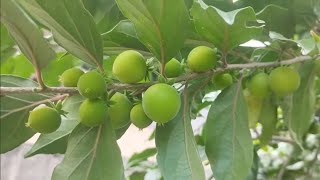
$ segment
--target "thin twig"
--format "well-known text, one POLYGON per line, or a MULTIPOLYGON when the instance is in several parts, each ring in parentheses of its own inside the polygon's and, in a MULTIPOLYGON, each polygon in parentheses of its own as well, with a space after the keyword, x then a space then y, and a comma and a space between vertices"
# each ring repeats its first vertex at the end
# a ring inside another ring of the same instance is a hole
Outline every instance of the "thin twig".
MULTIPOLYGON (((279 62, 262 62, 258 63, 238 64, 229 64, 224 68, 220 68, 212 69, 206 72, 202 73, 192 73, 180 76, 176 78, 175 82, 179 82, 205 77, 212 76, 213 73, 217 73, 226 71, 231 70, 242 69, 246 69, 266 67, 273 67, 281 65, 288 65, 298 63, 300 63, 314 59, 309 56, 300 56, 292 59, 279 62)), ((45 93, 67 93, 69 94, 78 93, 77 88, 61 87, 48 87, 44 89, 40 88, 30 87, 0 87, 0 94, 2 95, 15 93, 40 93, 38 92, 45 93)), ((142 83, 131 84, 115 83, 108 85, 108 90, 120 91, 123 90, 131 90, 144 89, 153 85, 159 82, 155 81, 154 82, 142 83)))
POLYGON ((12 110, 4 114, 0 117, 0 119, 2 119, 14 113, 25 110, 26 109, 34 107, 38 105, 43 104, 50 102, 55 102, 60 100, 64 100, 67 96, 68 98, 68 94, 63 94, 65 95, 58 95, 51 98, 35 102, 29 105, 19 108, 12 110))

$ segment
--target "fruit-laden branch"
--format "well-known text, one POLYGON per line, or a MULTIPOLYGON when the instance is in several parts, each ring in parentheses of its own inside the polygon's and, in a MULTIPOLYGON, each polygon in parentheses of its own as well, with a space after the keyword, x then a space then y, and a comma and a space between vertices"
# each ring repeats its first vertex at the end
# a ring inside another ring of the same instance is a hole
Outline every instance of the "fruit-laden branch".
MULTIPOLYGON (((267 67, 273 67, 281 65, 289 65, 297 63, 301 63, 307 61, 313 60, 313 58, 309 56, 301 56, 291 59, 278 62, 262 62, 243 64, 230 64, 224 68, 220 68, 212 69, 206 72, 202 73, 192 73, 180 76, 175 79, 175 82, 180 82, 199 78, 203 77, 207 77, 215 73, 227 71, 229 70, 244 69, 260 68, 267 67)), ((61 87, 48 87, 44 89, 33 87, 0 87, 0 95, 10 94, 15 93, 13 94, 22 93, 62 93, 73 94, 78 93, 77 88, 61 87)), ((118 91, 125 90, 130 90, 145 89, 158 82, 154 82, 144 83, 133 84, 113 83, 108 85, 108 90, 118 91)))

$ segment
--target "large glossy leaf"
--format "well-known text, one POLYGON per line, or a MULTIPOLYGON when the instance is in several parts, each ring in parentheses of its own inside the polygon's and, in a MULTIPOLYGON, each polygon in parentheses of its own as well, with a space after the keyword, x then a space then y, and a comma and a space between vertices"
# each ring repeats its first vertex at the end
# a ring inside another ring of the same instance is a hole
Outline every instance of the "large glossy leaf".
POLYGON ((207 6, 202 0, 198 0, 200 1, 194 3, 191 11, 197 32, 214 45, 225 53, 231 49, 237 46, 250 40, 262 32, 262 27, 253 26, 250 27, 246 24, 251 21, 256 21, 255 11, 250 7, 239 9, 229 12, 224 12, 212 6, 207 6))
POLYGON ((61 164, 56 167, 53 173, 52 180, 99 180, 103 179, 122 180, 124 179, 124 170, 120 151, 118 146, 116 142, 116 137, 112 128, 111 124, 107 118, 104 124, 98 127, 86 127, 80 124, 74 129, 69 138, 68 147, 64 159, 61 164))
POLYGON ((119 7, 122 12, 135 26, 137 34, 141 42, 162 62, 168 61, 177 54, 182 47, 185 40, 186 29, 189 20, 188 16, 188 12, 183 0, 160 0, 156 1, 150 0, 129 0, 131 1, 123 0, 116 0, 119 7))
POLYGON ((299 89, 292 95, 286 97, 282 106, 284 113, 283 112, 284 119, 294 140, 302 147, 302 139, 305 134, 308 130, 313 120, 315 107, 315 99, 316 101, 314 86, 316 72, 314 67, 315 67, 313 62, 307 62, 300 66, 299 71, 301 78, 301 83, 299 89))
MULTIPOLYGON (((27 121, 29 113, 34 107, 52 98, 53 97, 46 94, 40 94, 29 93, 25 94, 12 94, 4 96, 1 96, 0 100, 1 104, 1 140, 1 154, 11 150, 15 148, 33 136, 36 132, 31 129, 26 127, 25 124, 27 121)), ((1 87, 37 87, 36 83, 30 80, 14 76, 5 75, 1 75, 1 87)))
POLYGON ((15 0, 7 0, 5 1, 1 1, 1 21, 6 27, 21 50, 37 69, 41 69, 45 67, 55 56, 54 52, 49 46, 45 40, 43 39, 42 34, 39 30, 15 2, 15 0))
POLYGON ((8 32, 7 30, 1 22, 0 31, 1 35, 0 48, 1 48, 0 55, 0 62, 1 62, 5 60, 11 56, 16 52, 15 48, 13 47, 15 44, 11 37, 10 37, 8 32))
POLYGON ((285 37, 281 34, 271 31, 269 34, 269 36, 274 42, 281 41, 285 42, 289 44, 289 43, 294 44, 301 48, 301 53, 304 55, 310 54, 310 55, 314 54, 318 54, 318 53, 320 50, 320 48, 315 41, 311 36, 303 39, 297 40, 289 39, 285 37))
POLYGON ((115 27, 108 32, 103 34, 104 46, 104 52, 108 55, 117 55, 121 53, 123 51, 129 49, 134 49, 139 51, 144 55, 151 56, 151 52, 150 54, 147 49, 139 40, 136 33, 135 28, 133 23, 127 20, 123 20, 118 23, 115 27))
POLYGON ((82 0, 86 8, 92 15, 97 25, 99 32, 102 33, 106 32, 119 22, 119 20, 123 18, 120 11, 117 6, 115 0, 82 0))
POLYGON ((246 179, 250 171, 253 160, 253 146, 248 125, 248 117, 246 103, 242 91, 241 82, 239 82, 224 90, 212 104, 208 114, 205 131, 206 131, 206 138, 205 145, 206 153, 210 162, 213 173, 215 179, 222 180, 231 180, 246 179))
POLYGON ((41 23, 51 29, 56 42, 64 48, 69 52, 82 60, 92 65, 97 66, 102 65, 103 51, 102 39, 97 29, 94 21, 91 15, 84 7, 80 0, 54 0, 56 1, 48 0, 18 0, 27 11, 32 15, 41 23))
POLYGON ((266 26, 265 28, 269 31, 274 31, 284 35, 289 38, 291 38, 294 33, 294 28, 295 26, 294 19, 289 9, 285 8, 275 5, 272 4, 267 6, 264 9, 257 13, 257 18, 262 20, 265 21, 266 26))
POLYGON ((199 154, 197 150, 197 146, 194 137, 193 131, 191 126, 191 122, 189 110, 189 103, 182 106, 177 116, 172 120, 162 126, 157 126, 156 131, 155 140, 158 153, 157 156, 157 160, 158 164, 163 176, 167 180, 201 180, 205 179, 204 171, 199 154))
POLYGON ((63 154, 66 152, 67 146, 68 138, 73 129, 75 128, 78 123, 78 109, 81 103, 84 99, 81 95, 77 95, 67 98, 63 104, 63 108, 62 108, 66 113, 67 111, 66 117, 62 119, 62 122, 58 130, 52 133, 48 134, 41 134, 34 145, 32 147, 25 155, 25 157, 29 157, 33 156, 37 154, 63 154))
POLYGON ((39 154, 63 154, 66 152, 67 146, 68 136, 74 128, 78 123, 78 121, 62 119, 62 121, 60 127, 55 132, 48 134, 41 134, 37 141, 36 142, 29 151, 25 154, 25 158, 33 156, 39 154))

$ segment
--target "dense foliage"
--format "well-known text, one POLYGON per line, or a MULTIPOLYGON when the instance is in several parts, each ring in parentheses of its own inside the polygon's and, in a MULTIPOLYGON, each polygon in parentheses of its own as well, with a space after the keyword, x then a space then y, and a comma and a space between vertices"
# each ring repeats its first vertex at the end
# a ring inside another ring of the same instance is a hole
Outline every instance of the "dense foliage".
POLYGON ((125 179, 138 180, 148 176, 157 179, 174 180, 185 179, 200 180, 207 179, 226 180, 285 179, 320 179, 320 118, 320 0, 314 0, 154 0, 1 0, 1 154, 13 150, 37 133, 41 135, 25 157, 29 157, 39 154, 64 154, 64 159, 54 170, 52 180, 120 180, 125 179), (143 130, 153 122, 157 124, 154 134, 148 139, 155 140, 156 146, 134 155, 124 164, 117 142, 132 124, 143 130), (198 129, 192 129, 191 121, 199 121, 199 117, 208 110, 205 123, 198 129), (149 160, 155 155, 157 163, 149 160))

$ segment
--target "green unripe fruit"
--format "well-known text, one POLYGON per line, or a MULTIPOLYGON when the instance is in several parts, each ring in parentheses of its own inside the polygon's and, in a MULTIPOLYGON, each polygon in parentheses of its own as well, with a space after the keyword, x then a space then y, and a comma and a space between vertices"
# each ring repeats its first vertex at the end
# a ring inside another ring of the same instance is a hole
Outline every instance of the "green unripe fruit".
POLYGON ((247 85, 248 89, 250 92, 250 94, 256 97, 260 98, 264 98, 268 96, 270 92, 269 88, 269 84, 268 80, 269 76, 265 73, 259 73, 252 77, 252 78, 248 83, 247 85))
POLYGON ((144 79, 146 75, 147 70, 146 61, 142 55, 138 52, 133 50, 127 50, 118 55, 114 62, 112 70, 113 74, 117 77, 120 82, 127 83, 136 83, 144 79))
POLYGON ((131 109, 130 114, 130 119, 133 124, 140 129, 142 129, 148 127, 152 122, 153 121, 149 119, 145 113, 143 109, 142 104, 137 104, 131 109))
POLYGON ((112 96, 110 100, 112 103, 113 104, 109 107, 108 111, 111 122, 114 129, 118 129, 124 126, 129 123, 130 119, 130 113, 132 106, 132 105, 128 98, 123 94, 117 92, 112 96))
POLYGON ((181 104, 181 100, 179 95, 175 88, 169 85, 161 83, 152 86, 147 89, 143 96, 142 103, 144 111, 149 118, 154 121, 158 123, 165 123, 171 120, 176 116, 180 109, 181 104))
POLYGON ((196 72, 203 72, 207 71, 215 66, 217 60, 216 56, 216 52, 212 49, 208 47, 204 46, 199 46, 195 48, 189 53, 187 60, 188 67, 193 71, 196 72))
POLYGON ((222 74, 214 75, 213 79, 212 81, 216 89, 223 89, 229 86, 233 83, 233 79, 231 75, 228 73, 224 73, 222 74))
POLYGON ((106 83, 102 75, 95 71, 90 71, 92 72, 88 72, 82 75, 79 79, 77 86, 80 94, 85 97, 91 99, 95 99, 102 96, 106 91, 107 90, 106 85, 106 83))
POLYGON ((63 72, 64 73, 60 76, 60 80, 63 85, 63 86, 68 87, 77 87, 77 84, 79 79, 84 73, 83 71, 77 68, 72 68, 70 69, 69 69, 63 72))
POLYGON ((279 67, 271 71, 269 78, 269 84, 270 88, 275 94, 280 96, 284 96, 288 95, 292 93, 298 89, 300 85, 300 77, 299 73, 295 70, 288 67, 279 67))
POLYGON ((28 122, 25 126, 30 127, 34 130, 40 133, 51 133, 57 130, 59 127, 61 123, 61 117, 57 110, 54 109, 45 105, 40 105, 30 112, 28 120, 28 122))
POLYGON ((103 122, 106 120, 107 116, 107 106, 105 102, 103 100, 99 99, 86 99, 80 106, 79 110, 80 116, 80 122, 86 126, 90 127, 94 127, 99 125, 104 123, 103 122))
POLYGON ((180 63, 177 59, 174 58, 172 59, 168 62, 166 63, 164 71, 166 77, 171 78, 173 78, 179 76, 182 72, 182 67, 180 63))

